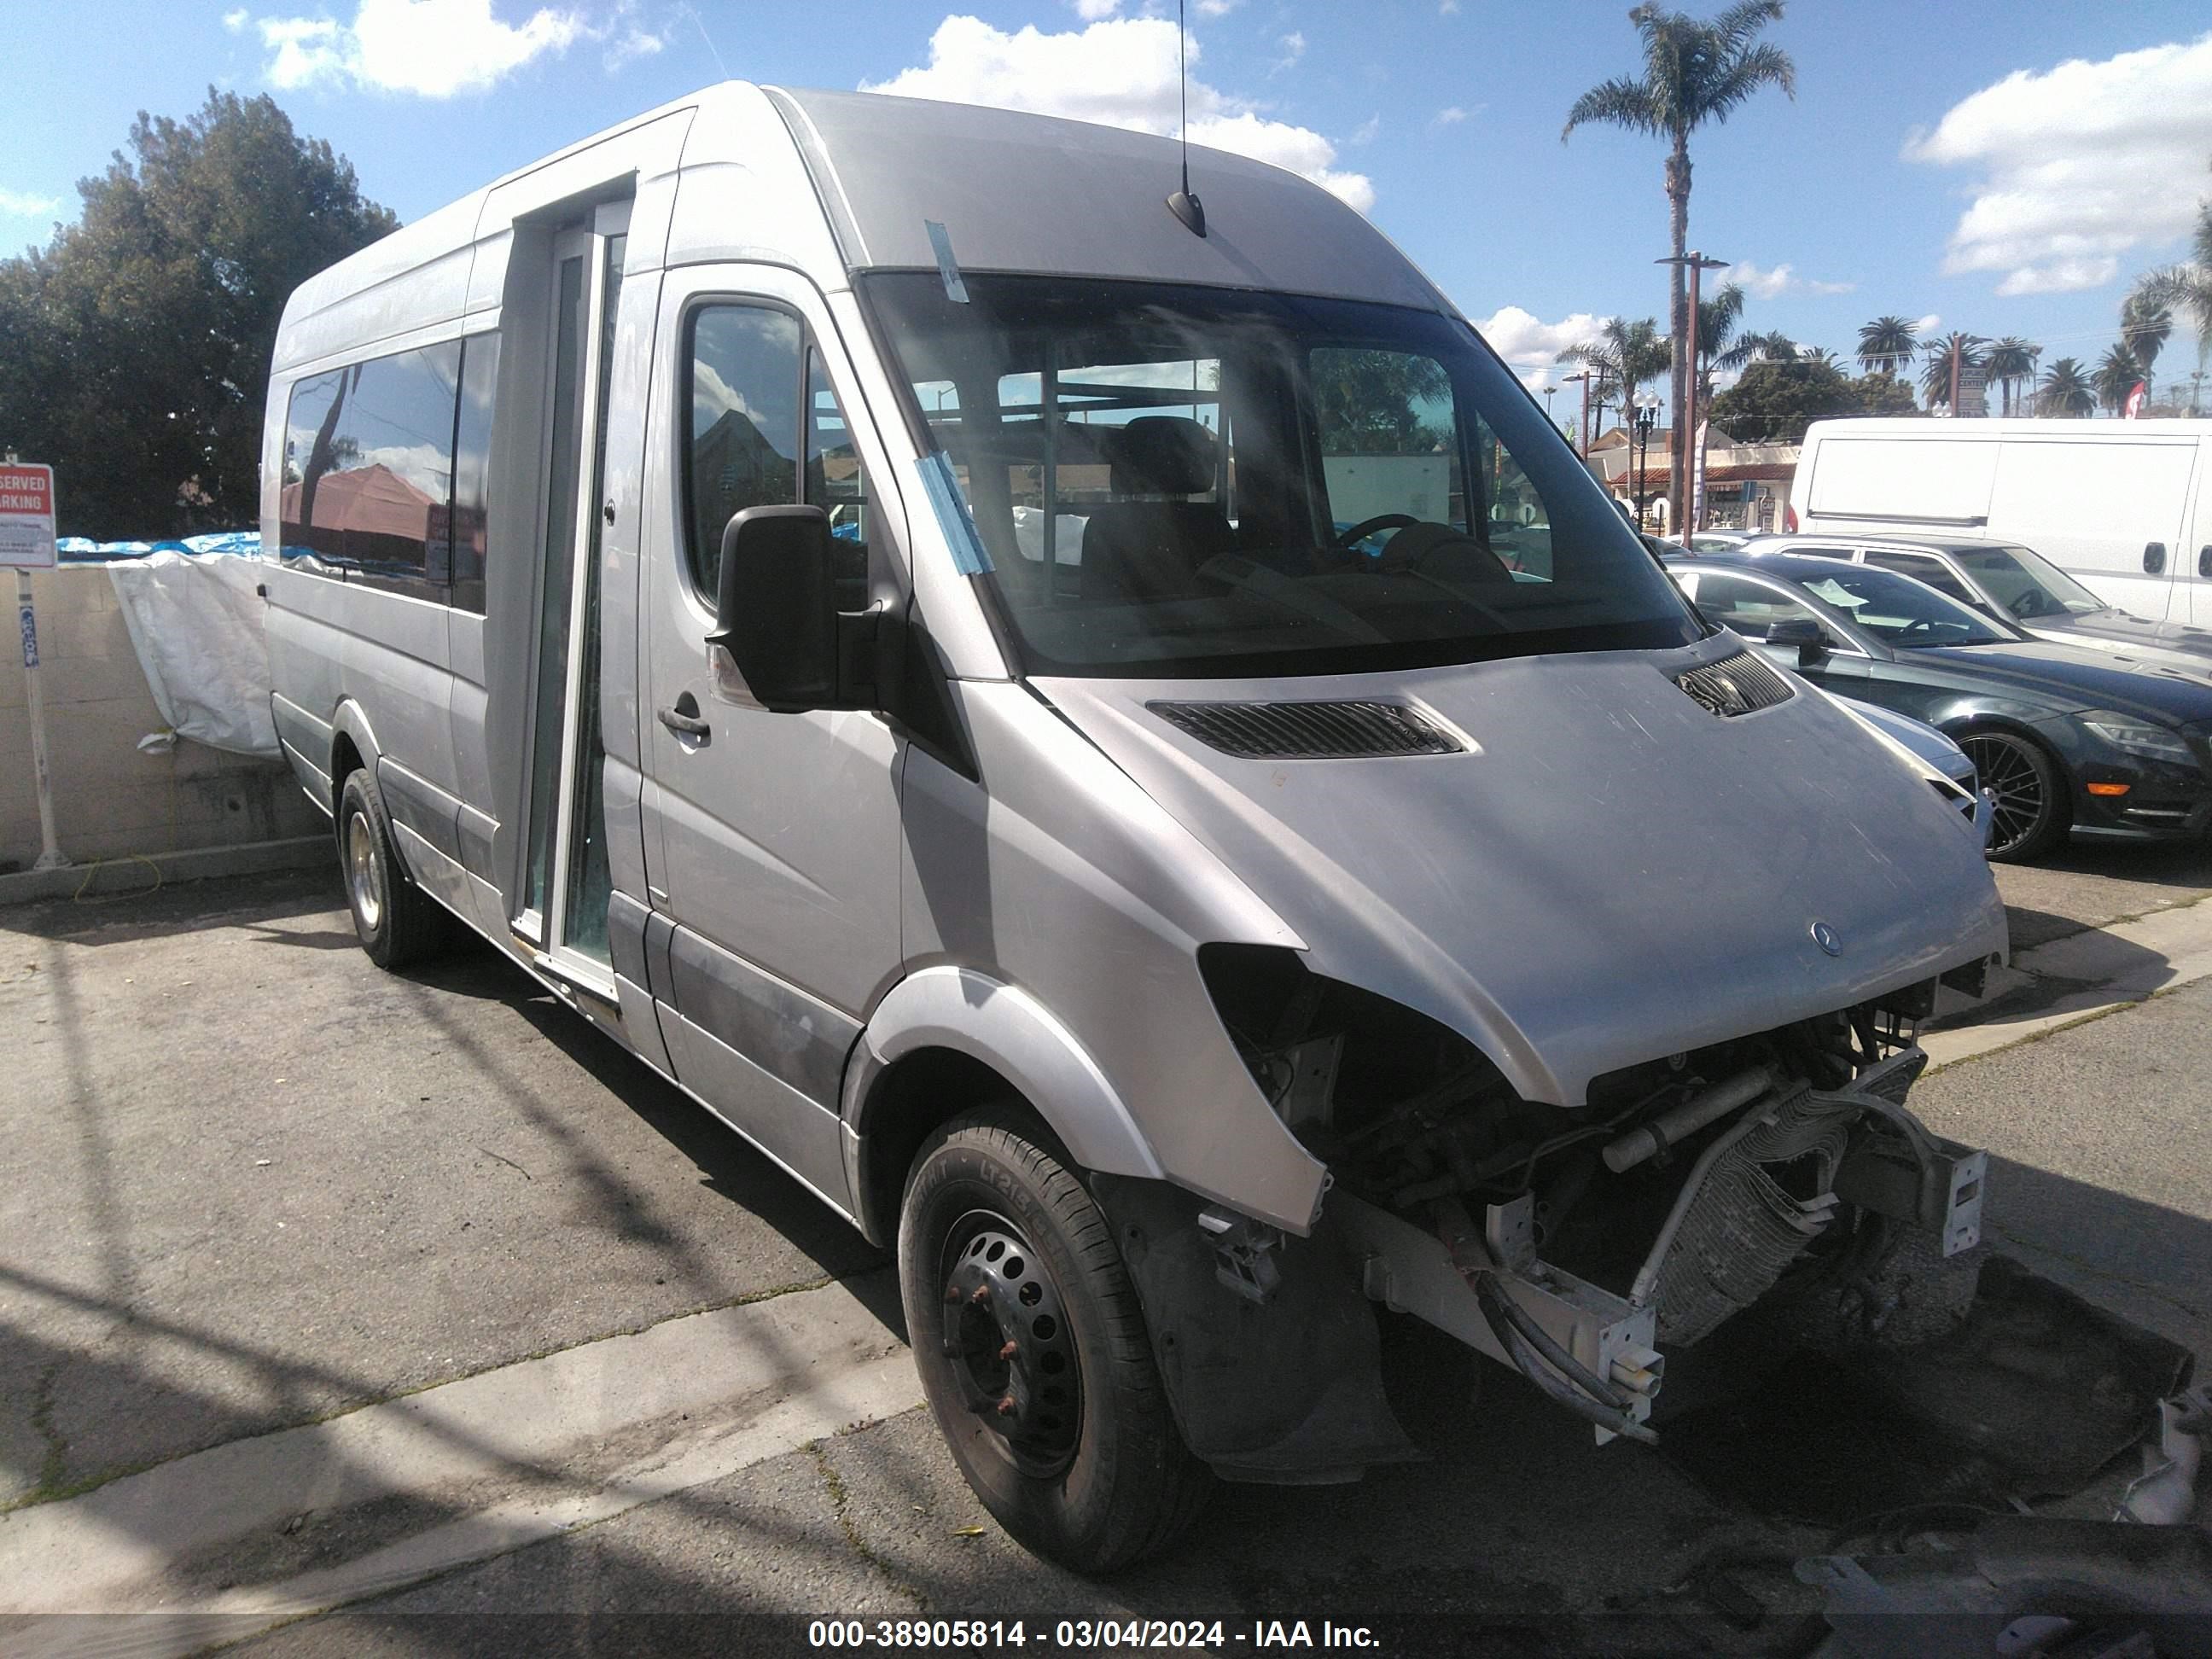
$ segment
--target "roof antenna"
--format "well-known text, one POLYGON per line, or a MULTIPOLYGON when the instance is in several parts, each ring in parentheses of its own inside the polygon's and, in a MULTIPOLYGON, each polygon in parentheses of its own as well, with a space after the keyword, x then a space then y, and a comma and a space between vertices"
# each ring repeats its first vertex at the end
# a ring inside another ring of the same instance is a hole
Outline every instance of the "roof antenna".
POLYGON ((1202 238, 1206 234, 1205 213, 1200 200, 1190 192, 1188 157, 1188 80, 1185 59, 1187 36, 1184 25, 1184 0, 1178 0, 1178 69, 1182 112, 1180 138, 1182 152, 1182 187, 1166 199, 1166 204, 1176 218, 1194 234, 1202 238))

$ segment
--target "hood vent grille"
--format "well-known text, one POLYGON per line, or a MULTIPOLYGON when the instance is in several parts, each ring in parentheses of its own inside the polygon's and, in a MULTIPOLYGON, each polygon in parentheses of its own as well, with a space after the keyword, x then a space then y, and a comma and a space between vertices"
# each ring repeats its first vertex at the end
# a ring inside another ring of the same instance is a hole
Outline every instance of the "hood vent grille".
POLYGON ((1464 752, 1464 745, 1407 707, 1383 702, 1320 702, 1250 703, 1154 702, 1148 709, 1200 741, 1234 757, 1253 759, 1324 759, 1438 755, 1464 752))
POLYGON ((1772 666, 1748 651, 1688 670, 1675 677, 1677 684, 1693 700, 1716 716, 1728 718, 1755 712, 1786 702, 1795 695, 1788 682, 1772 666))

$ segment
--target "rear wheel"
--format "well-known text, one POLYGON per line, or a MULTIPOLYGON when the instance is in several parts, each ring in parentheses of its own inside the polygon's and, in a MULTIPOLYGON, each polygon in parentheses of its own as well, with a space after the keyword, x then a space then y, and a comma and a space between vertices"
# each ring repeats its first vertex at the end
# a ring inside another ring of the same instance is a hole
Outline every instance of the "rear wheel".
POLYGON ((386 969, 398 969, 434 956, 450 941, 450 918, 441 907, 415 884, 397 859, 387 815, 369 772, 363 767, 348 775, 342 789, 337 834, 349 906, 361 944, 372 960, 386 969))
POLYGON ((1182 1445, 1158 1371, 1139 1302, 1105 1218, 1044 1131, 1016 1109, 1003 1107, 953 1121, 923 1146, 909 1180, 900 1218, 899 1257, 902 1297, 916 1363, 934 1415, 969 1485, 1011 1535, 1036 1553, 1085 1573, 1107 1572, 1162 1548, 1196 1516, 1212 1477, 1182 1445))
POLYGON ((1958 741, 1977 769, 1978 786, 1991 792, 1993 801, 1991 835, 1986 855, 1994 861, 2027 862, 2046 854, 2066 833, 2071 815, 2063 773, 2055 760, 2033 740, 2007 732, 1984 730, 1964 733, 1958 741))

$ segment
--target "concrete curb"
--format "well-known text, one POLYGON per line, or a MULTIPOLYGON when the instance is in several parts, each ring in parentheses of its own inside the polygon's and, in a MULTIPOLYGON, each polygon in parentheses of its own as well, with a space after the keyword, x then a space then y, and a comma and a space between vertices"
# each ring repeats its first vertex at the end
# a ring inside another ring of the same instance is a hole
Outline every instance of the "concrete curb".
POLYGON ((2108 926, 2073 933, 2018 954, 2009 967, 1991 975, 1987 995, 1978 1006, 1947 995, 1938 1004, 1938 1018, 1960 1015, 1974 1023, 1922 1033, 1921 1044, 1930 1056, 1929 1072, 2019 1043, 2142 1001, 2155 994, 2212 976, 2212 900, 2201 899, 2108 926))
POLYGON ((167 883, 336 864, 333 838, 326 834, 153 854, 118 856, 49 870, 0 874, 0 906, 75 896, 118 896, 137 890, 149 891, 167 883))

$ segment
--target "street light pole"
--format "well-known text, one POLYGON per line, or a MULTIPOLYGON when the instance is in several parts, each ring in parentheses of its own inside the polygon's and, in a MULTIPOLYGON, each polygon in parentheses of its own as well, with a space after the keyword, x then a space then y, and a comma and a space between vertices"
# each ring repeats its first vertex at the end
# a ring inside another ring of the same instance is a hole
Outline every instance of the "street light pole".
POLYGON ((1634 399, 1633 428, 1637 445, 1636 474, 1633 495, 1637 527, 1641 531, 1645 527, 1645 510, 1648 489, 1648 447, 1650 435, 1655 425, 1660 400, 1655 393, 1641 392, 1634 399))
MULTIPOLYGON (((1698 389, 1697 338, 1701 275, 1704 270, 1727 268, 1731 262, 1708 258, 1699 250, 1685 255, 1663 257, 1654 263, 1686 265, 1689 274, 1686 388, 1682 406, 1675 411, 1670 438, 1670 469, 1668 489, 1668 526, 1670 533, 1679 536, 1685 532, 1684 516, 1691 466, 1690 448, 1696 443, 1698 389)), ((1684 342, 1676 342, 1678 350, 1686 349, 1684 342)))
POLYGON ((1577 447, 1577 453, 1586 461, 1588 457, 1589 443, 1589 386, 1592 377, 1590 370, 1585 369, 1562 378, 1568 382, 1579 382, 1581 386, 1580 440, 1577 447))

